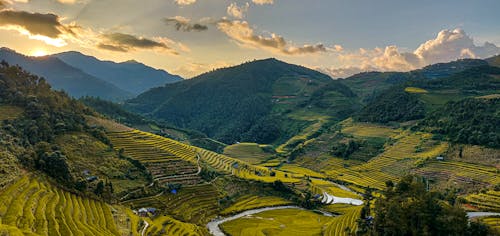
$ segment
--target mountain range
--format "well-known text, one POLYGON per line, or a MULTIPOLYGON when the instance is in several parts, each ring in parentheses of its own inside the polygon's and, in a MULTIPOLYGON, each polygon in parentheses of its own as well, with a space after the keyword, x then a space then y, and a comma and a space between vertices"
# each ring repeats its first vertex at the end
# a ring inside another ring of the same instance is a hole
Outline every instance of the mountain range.
POLYGON ((7 48, 0 48, 0 60, 3 60, 10 64, 20 66, 24 69, 34 74, 44 77, 53 88, 59 90, 63 90, 73 97, 91 96, 113 101, 122 101, 137 95, 151 88, 182 80, 181 77, 169 74, 166 71, 154 69, 143 64, 133 61, 118 63, 107 61, 101 61, 93 57, 88 56, 75 52, 67 52, 48 56, 38 57, 32 57, 23 55, 7 48))

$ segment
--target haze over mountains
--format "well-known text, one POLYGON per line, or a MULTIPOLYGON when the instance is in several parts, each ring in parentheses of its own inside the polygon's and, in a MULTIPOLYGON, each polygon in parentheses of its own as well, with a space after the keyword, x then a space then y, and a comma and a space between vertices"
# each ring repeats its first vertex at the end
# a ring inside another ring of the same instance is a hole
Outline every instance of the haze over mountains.
POLYGON ((32 73, 46 78, 49 83, 53 88, 66 91, 70 95, 77 98, 85 96, 93 96, 112 101, 122 101, 132 97, 151 88, 182 80, 179 76, 172 75, 163 70, 157 70, 140 63, 131 61, 120 63, 105 61, 101 61, 93 57, 84 55, 76 52, 67 52, 54 55, 39 57, 31 57, 20 54, 8 48, 2 48, 0 51, 0 60, 4 60, 10 64, 20 66, 32 73))
POLYGON ((121 89, 136 95, 146 91, 151 88, 157 87, 182 80, 180 76, 170 74, 163 70, 152 68, 136 61, 129 61, 118 63, 110 61, 101 61, 94 57, 85 55, 79 52, 72 51, 70 52, 65 52, 53 55, 69 65, 82 70, 89 74, 113 84, 121 89))

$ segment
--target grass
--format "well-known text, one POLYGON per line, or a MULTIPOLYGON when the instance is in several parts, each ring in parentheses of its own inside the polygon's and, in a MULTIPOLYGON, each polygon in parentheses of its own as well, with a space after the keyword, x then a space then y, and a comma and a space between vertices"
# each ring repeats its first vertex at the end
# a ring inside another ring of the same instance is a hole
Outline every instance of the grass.
POLYGON ((107 204, 86 198, 83 198, 56 188, 44 181, 40 179, 24 176, 14 183, 0 192, 0 231, 7 230, 10 234, 15 235, 21 232, 28 235, 120 235, 115 224, 110 208, 107 204))
POLYGON ((277 210, 266 211, 250 216, 223 223, 221 227, 227 234, 235 236, 242 235, 277 235, 275 236, 284 235, 322 235, 324 229, 326 229, 332 222, 336 218, 324 216, 320 214, 305 210, 297 209, 281 209, 277 210))
POLYGON ((492 216, 488 217, 483 217, 479 219, 481 222, 487 225, 497 233, 497 234, 500 233, 500 217, 496 216, 492 216))
POLYGON ((291 202, 285 199, 279 197, 269 196, 263 196, 247 195, 236 199, 236 202, 227 208, 220 212, 220 214, 225 215, 230 215, 252 209, 273 206, 278 206, 291 204, 291 202))
POLYGON ((273 155, 273 153, 269 153, 263 150, 262 146, 256 143, 239 143, 233 145, 227 146, 224 150, 224 155, 236 158, 247 162, 251 164, 256 164, 260 163, 273 155))

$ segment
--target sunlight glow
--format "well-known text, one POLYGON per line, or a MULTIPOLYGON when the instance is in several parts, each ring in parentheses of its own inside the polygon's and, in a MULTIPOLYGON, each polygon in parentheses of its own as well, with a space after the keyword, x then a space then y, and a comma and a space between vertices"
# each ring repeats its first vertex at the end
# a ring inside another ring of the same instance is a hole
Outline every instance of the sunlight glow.
POLYGON ((31 56, 37 57, 40 57, 48 55, 47 51, 46 51, 43 49, 37 49, 33 50, 31 53, 30 52, 31 56))

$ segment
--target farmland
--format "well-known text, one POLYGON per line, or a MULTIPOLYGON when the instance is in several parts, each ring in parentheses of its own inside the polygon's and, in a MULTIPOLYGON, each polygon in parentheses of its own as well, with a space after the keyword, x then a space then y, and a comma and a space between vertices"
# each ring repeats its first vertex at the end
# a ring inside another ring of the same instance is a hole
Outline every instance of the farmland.
POLYGON ((101 202, 78 196, 52 186, 51 184, 39 179, 32 177, 24 176, 12 185, 0 192, 0 231, 8 231, 13 234, 42 235, 121 235, 116 226, 113 215, 111 206, 101 202))
POLYGON ((231 235, 321 235, 324 229, 327 229, 331 224, 334 218, 332 217, 324 216, 321 214, 299 209, 280 209, 264 212, 227 222, 222 225, 222 229, 227 233, 231 235))

